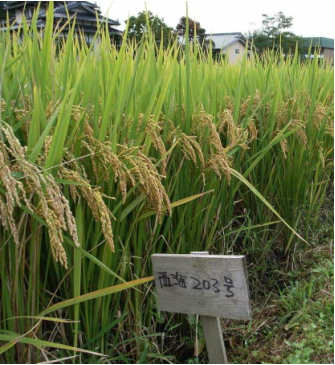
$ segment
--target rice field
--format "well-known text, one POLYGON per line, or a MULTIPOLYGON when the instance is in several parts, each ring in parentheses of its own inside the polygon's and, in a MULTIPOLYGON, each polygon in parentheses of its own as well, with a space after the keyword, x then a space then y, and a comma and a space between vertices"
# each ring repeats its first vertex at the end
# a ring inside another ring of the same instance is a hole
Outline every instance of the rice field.
POLYGON ((0 32, 0 288, 0 361, 29 363, 59 359, 70 362, 169 362, 174 341, 188 331, 187 319, 159 312, 152 280, 151 253, 186 253, 206 250, 216 254, 245 254, 249 266, 252 296, 258 296, 259 284, 269 273, 269 267, 278 261, 294 262, 312 244, 311 233, 322 217, 322 205, 333 183, 334 101, 334 72, 329 65, 319 65, 316 56, 311 62, 301 63, 298 54, 285 58, 273 51, 264 58, 232 65, 223 59, 218 61, 187 42, 185 47, 176 43, 166 50, 156 45, 150 35, 138 44, 125 42, 117 50, 101 28, 94 45, 87 45, 75 36, 71 27, 68 39, 60 38, 49 17, 44 34, 40 33, 35 25, 23 24, 18 33, 0 32))

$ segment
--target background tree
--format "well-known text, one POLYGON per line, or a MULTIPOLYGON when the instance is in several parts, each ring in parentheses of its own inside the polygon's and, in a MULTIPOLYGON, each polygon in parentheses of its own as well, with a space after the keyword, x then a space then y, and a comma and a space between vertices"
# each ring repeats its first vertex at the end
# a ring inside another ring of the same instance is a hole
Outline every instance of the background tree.
MULTIPOLYGON (((194 41, 195 36, 200 44, 202 45, 207 42, 205 42, 205 35, 206 31, 205 29, 201 27, 200 23, 195 21, 190 18, 189 19, 189 39, 192 43, 194 41)), ((186 17, 184 16, 182 17, 181 17, 179 22, 176 27, 175 33, 184 38, 186 35, 186 17)))
POLYGON ((254 33, 249 33, 249 38, 253 39, 255 45, 261 53, 268 49, 273 49, 278 50, 280 47, 284 54, 289 54, 290 52, 294 52, 297 44, 300 52, 302 49, 302 38, 291 32, 286 30, 293 25, 293 17, 289 16, 285 16, 281 11, 271 16, 263 14, 262 28, 253 32, 254 33))
POLYGON ((155 39, 157 43, 161 42, 163 35, 163 42, 165 49, 174 38, 173 28, 168 26, 165 22, 163 18, 161 19, 149 11, 144 11, 135 16, 131 16, 129 19, 129 24, 128 39, 136 39, 136 41, 140 41, 144 34, 148 33, 150 29, 154 34, 155 39))

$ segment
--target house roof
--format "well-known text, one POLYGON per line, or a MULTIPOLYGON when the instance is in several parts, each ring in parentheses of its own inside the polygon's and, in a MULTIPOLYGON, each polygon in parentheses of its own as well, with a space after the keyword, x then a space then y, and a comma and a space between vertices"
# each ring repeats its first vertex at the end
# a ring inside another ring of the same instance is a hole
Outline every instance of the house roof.
MULTIPOLYGON (((98 6, 94 3, 86 1, 67 1, 65 6, 64 2, 58 1, 54 1, 54 17, 57 18, 68 17, 68 12, 71 17, 76 13, 75 8, 80 8, 84 11, 77 16, 86 17, 80 20, 96 21, 96 17, 98 16, 99 21, 104 22, 107 20, 109 25, 121 25, 117 20, 108 19, 100 14, 101 12, 98 6)), ((3 11, 5 11, 22 8, 25 6, 30 6, 37 7, 38 1, 7 1, 2 4, 3 11)), ((46 17, 47 11, 41 11, 38 16, 40 19, 46 17)), ((40 2, 43 3, 49 3, 47 2, 40 2)))
MULTIPOLYGON (((3 8, 6 10, 11 10, 15 9, 22 8, 25 6, 31 6, 35 7, 39 4, 37 3, 43 3, 41 4, 49 3, 46 1, 7 1, 3 1, 3 8)), ((60 3, 64 3, 60 1, 55 1, 54 4, 55 6, 60 3)))
POLYGON ((234 32, 232 33, 221 33, 209 34, 205 34, 206 40, 212 40, 214 43, 214 48, 216 49, 220 49, 222 50, 231 45, 239 41, 240 41, 244 44, 248 43, 246 38, 245 38, 241 32, 234 32))
MULTIPOLYGON (((96 16, 92 16, 88 14, 82 13, 77 13, 73 12, 75 13, 69 13, 69 16, 75 16, 76 20, 87 21, 96 22, 96 16)), ((120 25, 119 22, 111 19, 106 18, 98 14, 98 18, 100 22, 105 22, 107 21, 109 25, 120 25)), ((64 12, 65 13, 59 12, 53 14, 55 19, 68 18, 68 15, 64 12)), ((41 18, 45 18, 46 16, 47 15, 43 14, 39 17, 41 18)))
MULTIPOLYGON (((41 20, 38 20, 36 23, 36 27, 39 29, 44 29, 45 27, 45 22, 41 20)), ((11 30, 16 30, 22 28, 22 25, 18 24, 15 24, 10 27, 11 30)), ((0 30, 2 30, 5 28, 0 28, 0 30)))
POLYGON ((310 46, 314 47, 318 47, 325 48, 334 49, 334 39, 322 37, 305 37, 303 38, 304 42, 303 45, 306 47, 310 47, 310 46))
POLYGON ((5 4, 2 2, 0 2, 0 19, 6 19, 6 11, 5 13, 4 8, 5 4))
MULTIPOLYGON (((73 9, 77 7, 80 7, 92 14, 95 15, 96 13, 101 14, 101 12, 97 6, 97 5, 92 3, 80 1, 69 1, 64 5, 56 6, 54 9, 54 14, 62 14, 73 9)), ((45 12, 40 15, 44 15, 47 13, 45 12)))
MULTIPOLYGON (((77 13, 76 16, 77 19, 91 21, 96 21, 96 15, 98 15, 99 21, 104 22, 107 20, 109 25, 121 25, 118 21, 107 18, 101 15, 101 12, 97 5, 93 3, 84 1, 71 1, 64 5, 58 6, 54 8, 54 17, 57 18, 68 17, 68 11, 70 16, 74 15, 77 12, 73 11, 76 8, 82 8, 86 13, 77 13)), ((46 12, 39 14, 39 17, 46 17, 46 12)))
MULTIPOLYGON (((9 1, 5 2, 2 2, 2 6, 5 10, 9 10, 21 7, 25 5, 24 3, 26 3, 23 1, 9 1)), ((36 3, 35 0, 34 2, 30 2, 32 3, 36 3)))

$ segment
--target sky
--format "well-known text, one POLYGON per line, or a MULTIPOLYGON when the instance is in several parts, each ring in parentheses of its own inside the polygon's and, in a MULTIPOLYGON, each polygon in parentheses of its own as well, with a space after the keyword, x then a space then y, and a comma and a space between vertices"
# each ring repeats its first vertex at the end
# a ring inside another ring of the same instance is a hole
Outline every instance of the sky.
MULTIPOLYGON (((188 0, 188 7, 189 17, 199 22, 202 27, 206 29, 206 33, 217 33, 240 32, 245 34, 256 29, 260 29, 262 25, 262 14, 273 15, 281 11, 284 15, 293 17, 293 26, 289 30, 300 36, 309 37, 321 37, 334 38, 334 0, 317 0, 312 1, 288 0, 277 1, 271 0, 223 0, 219 1, 205 0, 200 1, 196 0, 188 0)), ((141 11, 145 10, 145 2, 137 0, 118 0, 114 1, 105 0, 95 1, 105 15, 112 19, 117 20, 122 24, 117 29, 124 30, 125 26, 125 22, 129 16, 137 15, 141 11)), ((160 18, 164 18, 165 23, 174 29, 178 23, 180 18, 186 14, 186 1, 150 0, 146 2, 147 9, 151 11, 160 18)))

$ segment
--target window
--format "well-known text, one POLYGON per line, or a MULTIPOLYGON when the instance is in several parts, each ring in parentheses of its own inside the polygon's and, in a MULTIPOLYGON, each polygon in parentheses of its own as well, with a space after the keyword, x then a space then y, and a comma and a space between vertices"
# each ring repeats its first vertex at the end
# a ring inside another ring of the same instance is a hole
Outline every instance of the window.
POLYGON ((239 49, 235 49, 235 54, 239 54, 240 52, 240 50, 239 49))

